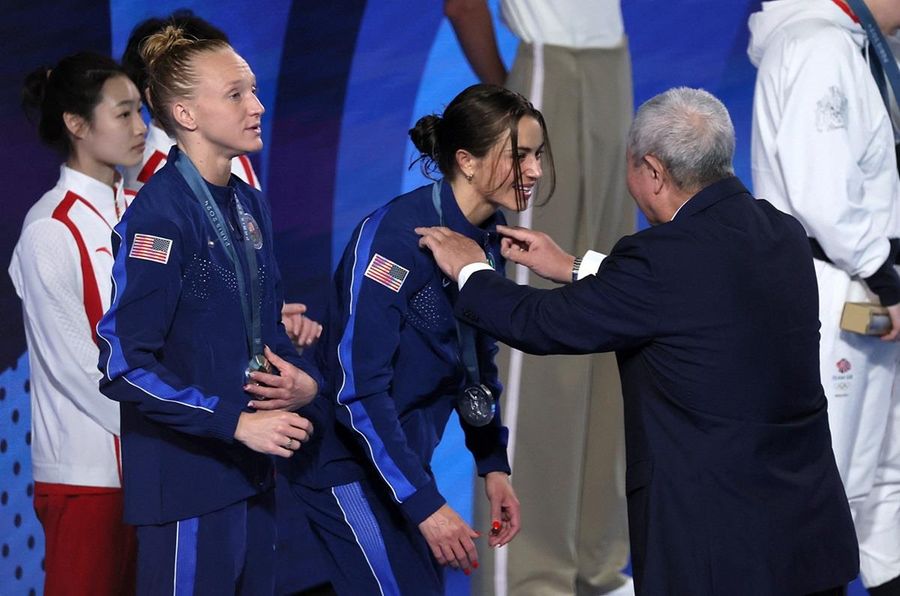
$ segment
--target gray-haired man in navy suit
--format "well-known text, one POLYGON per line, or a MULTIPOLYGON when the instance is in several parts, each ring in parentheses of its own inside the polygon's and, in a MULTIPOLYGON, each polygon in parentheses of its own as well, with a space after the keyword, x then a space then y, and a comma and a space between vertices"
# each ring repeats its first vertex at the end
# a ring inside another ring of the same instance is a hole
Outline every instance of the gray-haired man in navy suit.
MULTIPOLYGON (((608 257, 590 252, 581 259, 568 254, 543 233, 513 228, 502 229, 506 257, 566 286, 548 291, 519 286, 485 269, 481 247, 443 228, 417 229, 444 272, 461 283, 456 315, 514 347, 537 354, 616 351, 623 385, 628 467, 626 481, 635 583, 638 594, 676 596, 800 596, 810 594, 841 594, 858 570, 858 551, 850 513, 833 456, 818 362, 817 289, 809 243, 800 223, 761 200, 755 200, 733 174, 734 130, 725 107, 708 92, 678 87, 653 98, 640 107, 629 134, 626 162, 629 191, 653 227, 620 239, 608 257)), ((544 407, 554 407, 550 395, 544 407)))

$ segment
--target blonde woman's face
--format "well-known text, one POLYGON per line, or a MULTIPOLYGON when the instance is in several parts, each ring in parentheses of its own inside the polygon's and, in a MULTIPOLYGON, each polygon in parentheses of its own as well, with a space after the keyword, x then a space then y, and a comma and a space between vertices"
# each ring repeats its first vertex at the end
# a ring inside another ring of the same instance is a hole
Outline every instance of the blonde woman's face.
POLYGON ((195 122, 201 138, 211 145, 214 151, 230 158, 239 155, 260 150, 263 144, 261 134, 261 116, 266 111, 256 95, 256 78, 246 61, 231 49, 227 48, 213 52, 205 52, 198 55, 193 62, 197 83, 192 104, 195 122))

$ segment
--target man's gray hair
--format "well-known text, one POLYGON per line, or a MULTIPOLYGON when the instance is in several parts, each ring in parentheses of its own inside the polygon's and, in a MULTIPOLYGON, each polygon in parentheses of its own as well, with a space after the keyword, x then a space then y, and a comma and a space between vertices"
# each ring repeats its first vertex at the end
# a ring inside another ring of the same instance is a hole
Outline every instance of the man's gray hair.
POLYGON ((718 99, 705 90, 681 87, 671 89, 648 100, 638 109, 628 134, 628 150, 636 165, 647 155, 654 155, 666 167, 674 183, 680 190, 697 191, 710 184, 734 173, 732 164, 735 147, 734 128, 726 108, 718 99))

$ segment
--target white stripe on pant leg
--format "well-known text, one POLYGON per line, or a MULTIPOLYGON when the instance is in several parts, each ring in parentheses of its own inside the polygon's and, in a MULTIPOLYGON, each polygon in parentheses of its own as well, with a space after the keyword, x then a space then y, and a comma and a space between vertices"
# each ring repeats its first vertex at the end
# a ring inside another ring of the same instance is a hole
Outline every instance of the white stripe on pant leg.
MULTIPOLYGON (((507 451, 511 467, 514 463, 517 429, 517 424, 521 387, 521 377, 523 362, 523 353, 519 350, 511 349, 508 376, 507 374, 506 406, 503 413, 505 423, 509 430, 507 451)), ((529 99, 537 111, 541 109, 545 74, 543 48, 542 44, 536 42, 532 47, 533 64, 529 99)), ((495 596, 508 596, 508 548, 495 550, 494 584, 495 596)), ((533 224, 533 211, 531 202, 519 216, 519 226, 531 229, 533 224)), ((527 285, 529 281, 529 268, 517 264, 515 278, 517 284, 527 285)), ((537 196, 536 192, 531 196, 537 196)))
POLYGON ((178 548, 179 544, 180 522, 176 522, 176 530, 175 551, 173 563, 174 570, 173 571, 173 579, 172 592, 173 596, 177 596, 177 584, 178 562, 178 548))

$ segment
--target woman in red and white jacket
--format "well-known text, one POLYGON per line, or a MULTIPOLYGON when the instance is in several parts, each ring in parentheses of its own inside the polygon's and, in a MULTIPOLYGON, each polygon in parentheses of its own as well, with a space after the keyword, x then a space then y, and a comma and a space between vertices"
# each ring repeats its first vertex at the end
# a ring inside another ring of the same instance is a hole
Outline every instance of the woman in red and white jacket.
POLYGON ((140 116, 140 96, 135 86, 111 58, 90 53, 80 53, 63 59, 52 69, 40 68, 26 78, 23 104, 38 115, 38 130, 42 142, 61 151, 65 157, 58 182, 28 211, 8 271, 22 301, 31 375, 32 457, 35 486, 34 508, 46 534, 45 595, 68 593, 76 586, 79 592, 94 594, 128 594, 134 591, 135 540, 133 529, 123 524, 119 436, 120 428, 119 405, 105 398, 98 390, 96 326, 110 302, 112 262, 111 231, 135 194, 125 189, 116 167, 136 165, 142 158, 146 128, 140 116))

